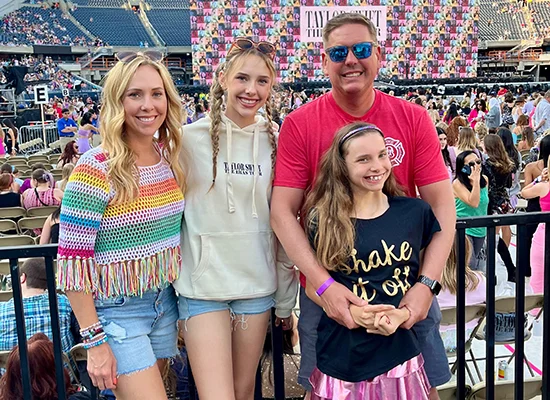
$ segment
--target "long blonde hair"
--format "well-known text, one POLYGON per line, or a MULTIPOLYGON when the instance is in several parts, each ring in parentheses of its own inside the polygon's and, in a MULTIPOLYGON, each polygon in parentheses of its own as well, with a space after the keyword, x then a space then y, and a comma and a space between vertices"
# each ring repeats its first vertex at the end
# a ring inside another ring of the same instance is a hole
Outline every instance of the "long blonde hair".
MULTIPOLYGON (((318 175, 314 187, 307 196, 304 208, 304 214, 306 218, 306 230, 309 236, 315 231, 314 244, 319 262, 328 270, 349 270, 347 263, 354 247, 355 237, 355 228, 351 217, 354 205, 354 199, 345 159, 350 141, 368 134, 383 135, 378 130, 367 128, 374 125, 361 122, 357 122, 348 125, 339 130, 335 137, 331 146, 322 158, 318 175), (366 129, 357 133, 343 144, 342 153, 340 149, 340 141, 344 136, 352 131, 362 127, 366 129)), ((403 192, 399 187, 391 171, 381 191, 388 196, 402 196, 403 192)))
POLYGON ((476 150, 477 146, 475 133, 473 129, 467 126, 459 126, 459 134, 457 146, 458 152, 469 150, 476 150))
POLYGON ((68 180, 73 171, 75 167, 75 165, 71 163, 68 163, 63 166, 62 171, 61 180, 59 185, 59 189, 63 191, 65 191, 66 186, 68 182, 68 180))
MULTIPOLYGON (((441 285, 444 290, 448 290, 451 294, 456 295, 458 287, 457 283, 458 253, 456 240, 452 247, 444 269, 443 271, 441 285)), ((465 273, 466 291, 472 291, 476 289, 480 282, 479 276, 469 267, 468 263, 471 257, 472 251, 472 246, 469 239, 466 237, 465 244, 465 250, 466 254, 465 257, 466 262, 465 269, 465 273)))
POLYGON ((108 166, 107 175, 115 191, 115 196, 113 200, 116 203, 133 201, 139 194, 139 172, 136 165, 136 155, 129 145, 125 130, 125 113, 123 105, 124 95, 131 80, 139 67, 147 65, 151 66, 160 74, 168 101, 166 118, 158 131, 159 135, 157 143, 162 150, 162 156, 172 168, 176 180, 182 191, 185 192, 185 179, 183 171, 178 159, 181 148, 182 107, 179 96, 168 71, 165 66, 158 62, 153 61, 146 56, 140 55, 128 62, 118 62, 107 75, 105 79, 102 97, 103 104, 100 122, 100 131, 103 139, 102 146, 108 156, 108 166))
POLYGON ((267 123, 267 131, 272 150, 271 156, 272 178, 275 165, 277 142, 273 127, 272 112, 272 106, 273 88, 276 76, 276 70, 272 59, 268 56, 260 52, 253 48, 245 50, 234 49, 227 57, 225 62, 219 65, 215 73, 210 92, 211 106, 210 116, 211 120, 210 132, 212 144, 212 153, 213 173, 211 189, 214 186, 217 174, 217 159, 219 151, 219 142, 220 126, 222 121, 223 105, 223 101, 225 92, 220 81, 220 74, 222 73, 227 81, 237 68, 241 66, 249 55, 255 55, 261 57, 267 65, 272 77, 272 85, 270 93, 264 106, 267 123))

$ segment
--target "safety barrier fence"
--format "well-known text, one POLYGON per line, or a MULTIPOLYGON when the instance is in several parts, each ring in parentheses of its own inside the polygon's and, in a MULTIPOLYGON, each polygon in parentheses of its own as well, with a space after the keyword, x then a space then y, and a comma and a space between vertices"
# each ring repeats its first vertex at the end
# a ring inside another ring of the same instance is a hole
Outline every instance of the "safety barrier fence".
MULTIPOLYGON (((469 395, 466 383, 465 274, 466 256, 466 228, 487 227, 487 257, 486 322, 485 386, 486 394, 484 399, 495 399, 495 338, 496 232, 498 226, 517 225, 517 244, 515 310, 525 310, 525 274, 529 259, 528 237, 527 230, 529 225, 550 222, 550 213, 522 213, 510 215, 479 217, 459 219, 457 225, 458 262, 457 275, 458 288, 456 313, 457 327, 457 340, 456 399, 467 399, 469 395)), ((22 258, 35 257, 44 257, 46 262, 47 279, 54 348, 58 394, 60 399, 66 399, 63 372, 63 360, 55 283, 54 259, 57 251, 57 245, 45 245, 41 246, 0 248, 0 260, 9 260, 16 318, 21 366, 24 400, 31 400, 31 382, 27 352, 27 342, 19 276, 18 260, 22 258)), ((514 398, 519 400, 524 398, 524 330, 525 316, 523 312, 516 312, 515 331, 514 398)), ((272 314, 271 330, 272 335, 274 386, 274 399, 279 400, 285 399, 285 386, 282 335, 282 327, 275 327, 273 311, 272 314)), ((550 386, 548 375, 550 371, 550 312, 542 312, 543 325, 542 372, 542 400, 550 400, 549 392, 550 386)), ((544 255, 544 293, 550 293, 550 230, 546 230, 545 237, 546 251, 544 255)), ((258 369, 256 384, 255 400, 262 400, 262 388, 260 370, 258 369)), ((191 400, 197 399, 190 368, 189 381, 191 400)), ((543 308, 550 311, 550 299, 545 295, 543 308)), ((92 390, 93 396, 97 396, 97 390, 92 390)))

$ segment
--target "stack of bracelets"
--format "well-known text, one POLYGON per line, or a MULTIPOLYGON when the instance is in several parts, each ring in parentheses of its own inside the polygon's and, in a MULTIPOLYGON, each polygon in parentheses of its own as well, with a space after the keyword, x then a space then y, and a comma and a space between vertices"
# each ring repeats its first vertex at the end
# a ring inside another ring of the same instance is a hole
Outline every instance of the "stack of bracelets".
POLYGON ((107 337, 103 329, 102 323, 98 321, 92 325, 86 328, 80 330, 80 334, 83 339, 83 347, 87 350, 91 348, 95 347, 107 342, 107 337))

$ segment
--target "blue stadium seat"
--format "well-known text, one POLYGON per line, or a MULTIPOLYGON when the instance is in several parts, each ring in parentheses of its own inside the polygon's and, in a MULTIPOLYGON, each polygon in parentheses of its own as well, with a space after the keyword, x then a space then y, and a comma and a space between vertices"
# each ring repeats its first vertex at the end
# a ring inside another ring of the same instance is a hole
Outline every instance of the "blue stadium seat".
POLYGON ((146 4, 147 3, 153 8, 160 8, 167 9, 165 8, 178 9, 189 9, 190 5, 190 1, 188 0, 146 0, 146 4))
POLYGON ((189 9, 152 9, 146 12, 149 20, 159 34, 168 46, 191 46, 190 13, 189 9))
POLYGON ((144 42, 153 43, 145 29, 138 16, 129 10, 117 8, 102 8, 80 7, 73 11, 74 17, 93 34, 101 39, 106 43, 110 45, 121 45, 136 46, 144 42))

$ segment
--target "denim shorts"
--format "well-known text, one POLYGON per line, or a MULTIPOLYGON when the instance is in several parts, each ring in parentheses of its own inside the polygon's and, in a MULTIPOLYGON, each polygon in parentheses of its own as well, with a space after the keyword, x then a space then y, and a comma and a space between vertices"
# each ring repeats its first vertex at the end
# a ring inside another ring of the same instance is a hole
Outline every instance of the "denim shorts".
POLYGON ((95 300, 95 306, 100 321, 108 338, 108 342, 117 361, 117 375, 128 375, 154 366, 158 359, 172 358, 177 355, 177 322, 178 318, 177 297, 171 285, 162 290, 151 290, 140 296, 122 296, 106 299, 95 300))
MULTIPOLYGON (((442 385, 450 380, 451 375, 445 350, 439 331, 439 326, 441 319, 441 312, 435 296, 426 319, 417 323, 412 327, 419 340, 420 349, 424 359, 424 368, 432 387, 442 385)), ((303 287, 300 287, 300 314, 298 325, 301 353, 301 361, 298 378, 298 383, 309 392, 312 388, 309 379, 316 366, 316 354, 317 328, 324 310, 307 297, 303 287)))
POLYGON ((238 315, 249 315, 262 314, 272 308, 275 303, 273 296, 269 296, 251 299, 224 301, 220 301, 193 299, 185 297, 180 295, 178 304, 179 312, 179 319, 183 320, 187 320, 192 317, 203 314, 212 312, 228 310, 232 318, 238 315))

